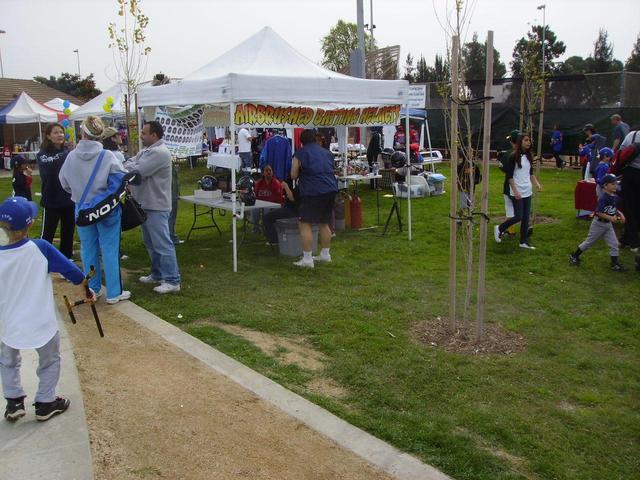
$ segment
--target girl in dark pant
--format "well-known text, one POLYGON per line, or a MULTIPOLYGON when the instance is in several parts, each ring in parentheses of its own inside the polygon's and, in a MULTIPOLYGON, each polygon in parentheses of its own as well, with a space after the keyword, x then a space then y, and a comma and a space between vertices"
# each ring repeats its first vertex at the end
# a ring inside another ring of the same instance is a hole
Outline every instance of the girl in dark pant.
POLYGON ((60 244, 59 249, 62 254, 71 259, 73 255, 73 243, 75 224, 74 204, 70 198, 70 194, 62 189, 58 176, 69 151, 65 147, 65 136, 63 126, 57 123, 49 123, 45 129, 45 137, 41 149, 36 156, 41 180, 41 191, 42 195, 41 204, 44 208, 43 220, 42 239, 52 243, 59 223, 60 225, 60 244))
POLYGON ((532 184, 536 185, 539 192, 543 189, 533 173, 533 158, 531 152, 532 143, 529 135, 525 134, 518 139, 513 153, 506 166, 506 178, 509 185, 509 195, 514 207, 514 216, 508 219, 500 225, 494 226, 494 236, 497 243, 501 242, 501 236, 510 226, 520 222, 520 248, 535 249, 528 241, 529 229, 529 221, 531 206, 531 198, 533 193, 532 184))

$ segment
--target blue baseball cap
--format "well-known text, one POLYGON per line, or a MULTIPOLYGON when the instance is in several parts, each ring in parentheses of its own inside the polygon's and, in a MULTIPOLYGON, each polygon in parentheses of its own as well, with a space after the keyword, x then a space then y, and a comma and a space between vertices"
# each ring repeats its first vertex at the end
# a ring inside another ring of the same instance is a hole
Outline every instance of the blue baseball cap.
POLYGON ((38 213, 38 208, 36 204, 26 199, 27 198, 16 196, 18 197, 8 197, 0 206, 0 222, 4 222, 7 223, 12 231, 23 230, 33 223, 37 217, 38 213))
POLYGON ((602 157, 606 157, 612 158, 614 157, 614 153, 612 149, 608 147, 604 147, 599 150, 599 156, 602 157))

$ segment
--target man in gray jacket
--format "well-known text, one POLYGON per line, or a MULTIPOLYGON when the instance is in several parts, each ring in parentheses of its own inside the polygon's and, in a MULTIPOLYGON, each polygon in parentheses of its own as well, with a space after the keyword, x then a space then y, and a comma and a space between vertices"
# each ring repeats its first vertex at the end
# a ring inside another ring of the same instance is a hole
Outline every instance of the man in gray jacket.
POLYGON ((138 278, 141 283, 160 283, 153 291, 162 294, 180 291, 180 276, 176 256, 175 248, 169 233, 169 218, 172 207, 171 203, 172 173, 171 155, 163 140, 163 129, 158 121, 145 122, 141 132, 142 141, 145 148, 123 166, 130 171, 137 170, 141 177, 141 185, 132 187, 132 192, 137 201, 141 204, 147 215, 147 220, 142 225, 143 240, 151 260, 151 274, 138 278))

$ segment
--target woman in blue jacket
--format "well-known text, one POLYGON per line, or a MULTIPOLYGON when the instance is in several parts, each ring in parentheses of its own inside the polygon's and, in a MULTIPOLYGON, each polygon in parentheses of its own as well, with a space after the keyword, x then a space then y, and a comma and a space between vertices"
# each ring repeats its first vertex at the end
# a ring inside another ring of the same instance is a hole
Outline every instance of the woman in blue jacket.
POLYGON ((73 256, 73 241, 75 225, 74 204, 69 193, 62 188, 58 177, 69 151, 65 146, 65 138, 63 126, 58 123, 49 123, 45 129, 45 137, 40 150, 36 156, 41 182, 41 205, 44 209, 41 238, 52 244, 57 228, 60 223, 60 245, 58 250, 70 260, 73 256))

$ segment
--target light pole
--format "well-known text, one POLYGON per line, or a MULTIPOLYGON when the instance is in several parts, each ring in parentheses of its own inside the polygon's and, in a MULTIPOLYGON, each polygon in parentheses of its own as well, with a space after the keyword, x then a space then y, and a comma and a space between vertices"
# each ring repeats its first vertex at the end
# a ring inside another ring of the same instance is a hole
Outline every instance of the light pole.
POLYGON ((542 43, 542 74, 544 78, 545 66, 545 45, 546 23, 546 6, 547 5, 543 4, 537 7, 537 9, 543 11, 543 20, 542 43))
MULTIPOLYGON (((1 78, 4 78, 4 73, 2 60, 1 49, 0 50, 0 72, 1 78)), ((5 34, 6 32, 7 31, 1 30, 0 29, 0 34, 5 34)))
POLYGON ((73 50, 73 52, 77 54, 77 58, 78 72, 79 77, 81 80, 80 63, 79 54, 79 50, 77 49, 73 50))

